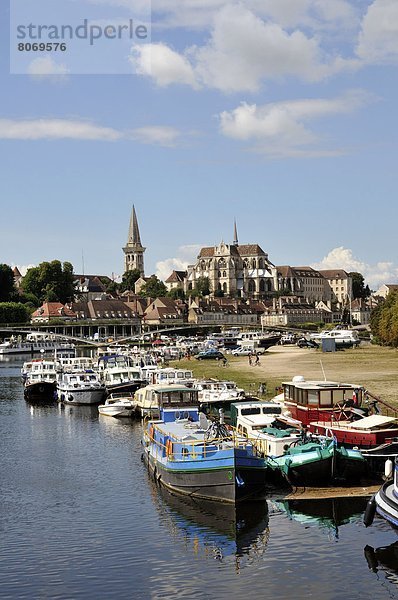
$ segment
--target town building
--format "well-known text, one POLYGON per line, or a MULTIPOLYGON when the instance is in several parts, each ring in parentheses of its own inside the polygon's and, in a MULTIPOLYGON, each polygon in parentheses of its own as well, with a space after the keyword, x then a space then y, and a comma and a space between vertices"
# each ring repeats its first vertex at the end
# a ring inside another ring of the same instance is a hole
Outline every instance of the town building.
POLYGON ((89 275, 82 275, 74 274, 75 299, 76 301, 81 300, 89 301, 90 300, 105 300, 107 297, 106 288, 111 283, 111 279, 107 276, 89 275))
POLYGON ((262 326, 270 326, 272 327, 293 325, 307 323, 316 323, 320 322, 327 323, 331 323, 335 322, 335 316, 332 310, 322 303, 317 305, 306 302, 303 298, 295 296, 287 296, 273 299, 272 306, 266 307, 264 313, 261 317, 261 322, 262 326))
POLYGON ((49 323, 55 321, 75 321, 78 317, 74 310, 70 306, 61 304, 60 302, 44 302, 41 307, 40 307, 34 311, 31 317, 31 323, 49 323))
POLYGON ((184 291, 184 282, 187 276, 187 271, 179 271, 173 270, 170 276, 165 280, 165 284, 168 290, 171 291, 176 289, 184 291))
POLYGON ((147 325, 181 325, 187 322, 187 306, 183 302, 166 297, 162 297, 154 300, 149 304, 143 315, 143 323, 147 325))
POLYGON ((396 292, 398 291, 398 284, 383 284, 374 294, 374 296, 378 296, 383 298, 387 297, 389 293, 396 292))
POLYGON ((333 303, 337 302, 341 306, 348 304, 353 299, 352 284, 352 278, 344 269, 332 269, 330 270, 319 270, 320 274, 324 277, 325 283, 324 299, 329 300, 333 303))
POLYGON ((325 299, 325 282, 324 278, 320 272, 308 266, 299 267, 283 266, 276 266, 277 273, 278 291, 288 293, 299 296, 305 299, 309 302, 313 302, 320 301, 325 299))
POLYGON ((186 294, 195 289, 199 278, 208 278, 211 296, 223 295, 233 298, 261 298, 277 289, 277 273, 275 267, 268 257, 267 253, 257 244, 239 244, 235 222, 234 229, 234 240, 230 245, 222 241, 218 246, 206 247, 201 249, 197 258, 197 262, 193 265, 188 266, 186 275, 184 279, 184 290, 186 294))
POLYGON ((257 311, 246 304, 242 302, 231 300, 227 303, 222 302, 218 302, 218 299, 210 300, 201 300, 198 298, 191 301, 188 312, 188 322, 191 324, 222 326, 226 325, 231 326, 252 326, 256 325, 258 321, 257 316, 257 311))
POLYGON ((145 274, 144 267, 144 253, 146 249, 142 244, 140 234, 135 208, 133 205, 130 221, 127 243, 123 249, 124 255, 124 272, 130 271, 138 269, 143 278, 145 274))

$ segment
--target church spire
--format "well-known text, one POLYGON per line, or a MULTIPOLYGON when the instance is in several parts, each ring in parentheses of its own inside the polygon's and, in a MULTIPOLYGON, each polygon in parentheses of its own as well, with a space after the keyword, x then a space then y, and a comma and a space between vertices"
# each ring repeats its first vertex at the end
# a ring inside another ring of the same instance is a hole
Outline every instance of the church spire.
POLYGON ((145 247, 142 246, 138 224, 137 215, 133 204, 130 220, 127 244, 123 249, 125 255, 124 266, 124 271, 139 270, 143 278, 144 276, 144 257, 145 247))
POLYGON ((142 246, 140 236, 137 217, 136 214, 135 210, 135 206, 133 205, 130 221, 128 239, 128 244, 136 244, 140 246, 142 246))
POLYGON ((236 219, 234 219, 234 230, 233 245, 237 246, 238 244, 238 239, 237 228, 236 219))

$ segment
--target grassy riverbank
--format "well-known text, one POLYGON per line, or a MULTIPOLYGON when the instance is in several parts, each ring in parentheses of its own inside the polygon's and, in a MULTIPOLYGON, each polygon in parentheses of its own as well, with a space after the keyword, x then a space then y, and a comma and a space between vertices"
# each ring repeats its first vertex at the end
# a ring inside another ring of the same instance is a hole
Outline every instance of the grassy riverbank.
POLYGON ((324 380, 323 370, 328 380, 353 383, 363 386, 386 401, 398 406, 398 350, 376 346, 368 344, 364 344, 356 349, 349 349, 332 353, 323 353, 319 350, 307 349, 301 349, 295 346, 276 346, 270 349, 261 357, 259 366, 249 366, 247 357, 235 357, 228 355, 228 366, 224 367, 217 362, 210 361, 184 360, 172 363, 176 366, 193 370, 195 377, 214 377, 220 379, 231 379, 248 392, 257 393, 260 382, 267 382, 267 398, 272 397, 275 393, 275 388, 279 386, 282 381, 289 380, 296 375, 302 375, 307 379, 324 380))

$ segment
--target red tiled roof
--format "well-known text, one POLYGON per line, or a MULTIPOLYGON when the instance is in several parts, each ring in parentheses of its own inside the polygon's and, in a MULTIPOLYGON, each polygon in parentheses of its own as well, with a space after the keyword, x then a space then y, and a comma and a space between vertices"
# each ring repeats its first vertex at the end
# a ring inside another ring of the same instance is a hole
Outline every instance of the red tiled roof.
POLYGON ((54 318, 61 318, 63 317, 76 318, 76 313, 68 306, 58 302, 46 302, 40 307, 32 314, 32 318, 38 317, 47 318, 53 317, 54 318))

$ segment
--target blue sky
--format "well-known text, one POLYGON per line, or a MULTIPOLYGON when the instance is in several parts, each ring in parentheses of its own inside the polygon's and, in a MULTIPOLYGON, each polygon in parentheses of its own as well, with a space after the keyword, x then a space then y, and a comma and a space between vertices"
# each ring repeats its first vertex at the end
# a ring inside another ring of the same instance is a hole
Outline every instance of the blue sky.
MULTIPOLYGON (((274 264, 309 265, 361 270, 373 286, 398 280, 397 236, 397 123, 398 3, 394 0, 193 0, 153 0, 151 42, 126 42, 115 72, 131 69, 131 74, 76 75, 76 66, 65 53, 24 54, 28 75, 10 75, 9 37, 15 53, 7 3, 1 4, 0 109, 1 197, 0 262, 24 266, 51 259, 70 260, 80 273, 83 253, 86 273, 121 274, 123 263, 122 247, 126 241, 131 206, 135 204, 145 251, 146 272, 164 275, 193 261, 199 246, 231 240, 236 217, 240 243, 259 242, 274 264)), ((115 20, 141 17, 146 0, 80 0, 90 18, 103 9, 115 20)), ((64 11, 74 1, 62 0, 64 11)))

